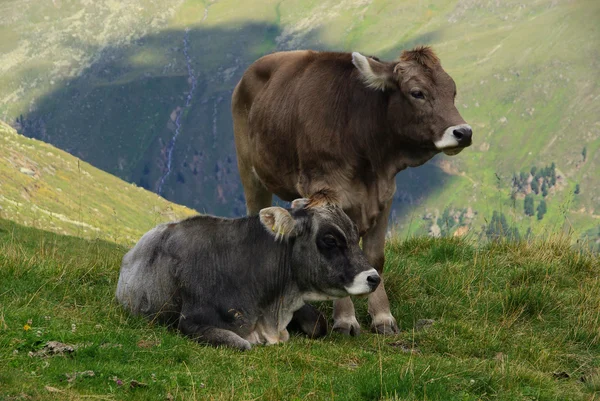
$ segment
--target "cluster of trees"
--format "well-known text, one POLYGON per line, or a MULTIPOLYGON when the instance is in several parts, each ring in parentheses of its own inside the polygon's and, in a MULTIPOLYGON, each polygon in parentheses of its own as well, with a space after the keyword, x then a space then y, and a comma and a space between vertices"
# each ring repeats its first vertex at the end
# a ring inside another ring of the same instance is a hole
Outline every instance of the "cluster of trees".
POLYGON ((484 231, 486 236, 488 240, 493 241, 504 240, 517 241, 521 240, 521 236, 517 227, 509 225, 505 216, 502 212, 493 211, 492 219, 486 226, 484 231))
POLYGON ((553 161, 551 165, 539 169, 535 166, 531 167, 530 172, 523 171, 518 174, 514 172, 512 181, 513 191, 513 195, 519 192, 527 194, 531 191, 537 195, 541 193, 543 197, 547 197, 549 188, 550 188, 556 185, 557 178, 556 171, 556 166, 553 161))
POLYGON ((443 237, 452 236, 455 229, 465 223, 466 209, 453 209, 445 208, 441 216, 437 220, 437 224, 440 228, 440 235, 443 237))
MULTIPOLYGON (((556 166, 553 161, 550 165, 540 168, 534 166, 528 171, 523 171, 518 174, 514 172, 512 182, 513 189, 511 197, 515 200, 518 193, 522 193, 526 195, 524 201, 524 213, 528 216, 533 216, 537 215, 537 220, 542 220, 547 211, 547 205, 545 200, 543 199, 535 207, 535 195, 541 194, 544 199, 548 194, 549 188, 554 187, 557 181, 556 166)), ((574 193, 579 194, 579 186, 577 186, 574 193)))
POLYGON ((534 196, 530 193, 525 197, 524 202, 524 211, 527 216, 533 216, 537 213, 537 219, 542 220, 544 215, 547 211, 546 201, 542 199, 539 204, 537 208, 534 208, 534 196))

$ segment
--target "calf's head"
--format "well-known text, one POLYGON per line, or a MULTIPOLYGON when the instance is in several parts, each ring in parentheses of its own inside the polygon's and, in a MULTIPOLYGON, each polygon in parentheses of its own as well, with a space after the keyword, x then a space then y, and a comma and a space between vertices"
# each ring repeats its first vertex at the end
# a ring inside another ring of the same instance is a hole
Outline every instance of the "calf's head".
POLYGON ((472 129, 463 119, 455 106, 456 88, 455 82, 443 69, 438 58, 429 47, 418 47, 413 50, 403 52, 399 60, 392 62, 383 62, 362 55, 356 52, 352 54, 352 60, 361 78, 366 85, 375 90, 387 91, 389 95, 387 118, 392 131, 398 141, 411 144, 421 148, 440 151, 453 156, 472 143, 472 129))
POLYGON ((374 291, 382 279, 376 270, 370 265, 360 247, 357 227, 338 206, 314 200, 298 199, 292 203, 292 208, 288 210, 278 207, 270 207, 261 210, 259 214, 262 224, 274 235, 276 240, 288 241, 291 248, 291 265, 294 279, 303 293, 305 300, 321 300, 338 298, 350 295, 363 295, 374 291))

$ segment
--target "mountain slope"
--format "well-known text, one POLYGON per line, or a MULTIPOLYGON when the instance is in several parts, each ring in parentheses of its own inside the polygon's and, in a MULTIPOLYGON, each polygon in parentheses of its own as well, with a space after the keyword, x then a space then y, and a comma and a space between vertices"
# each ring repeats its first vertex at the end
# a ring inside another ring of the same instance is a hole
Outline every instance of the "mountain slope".
POLYGON ((169 202, 153 193, 127 183, 80 160, 65 152, 45 143, 20 135, 6 124, 0 121, 0 213, 0 217, 46 230, 88 238, 98 238, 126 244, 136 242, 143 233, 160 222, 179 219, 196 213, 192 210, 169 202))
POLYGON ((600 187, 596 173, 600 168, 600 53, 600 3, 592 0, 569 1, 537 0, 533 2, 450 0, 430 4, 421 2, 352 0, 312 2, 296 0, 276 1, 170 1, 151 6, 141 1, 128 2, 126 6, 109 3, 45 3, 33 9, 30 2, 15 0, 4 4, 0 18, 0 67, 0 114, 27 135, 43 139, 125 179, 201 211, 227 215, 244 214, 243 196, 237 172, 229 108, 232 89, 246 67, 255 59, 272 51, 305 47, 363 52, 392 60, 403 49, 418 44, 432 44, 458 87, 457 107, 474 129, 474 145, 454 158, 439 156, 425 166, 400 173, 393 217, 401 233, 486 235, 495 210, 524 235, 567 227, 597 239, 600 223, 600 187), (555 163, 556 184, 533 196, 534 209, 547 208, 541 219, 525 214, 524 199, 532 190, 533 179, 542 187, 545 178, 528 174, 534 166, 539 171, 555 163), (524 178, 515 184, 513 177, 522 173, 524 178))

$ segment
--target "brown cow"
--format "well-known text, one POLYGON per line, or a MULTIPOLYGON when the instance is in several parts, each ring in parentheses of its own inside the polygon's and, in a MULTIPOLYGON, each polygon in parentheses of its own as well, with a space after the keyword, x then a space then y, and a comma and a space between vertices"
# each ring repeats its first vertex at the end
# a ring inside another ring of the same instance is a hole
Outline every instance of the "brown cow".
MULTIPOLYGON (((344 210, 358 226, 368 260, 381 273, 384 263, 384 245, 388 219, 396 186, 395 177, 400 170, 421 165, 440 152, 454 155, 471 144, 472 132, 455 107, 456 86, 453 80, 443 69, 438 58, 429 47, 418 47, 410 51, 404 51, 398 61, 386 62, 356 53, 317 52, 308 50, 275 53, 262 57, 247 69, 233 94, 232 109, 238 164, 249 214, 257 214, 261 209, 271 205, 273 193, 285 200, 307 197, 321 190, 330 191, 339 199, 344 210)), ((380 285, 369 297, 368 304, 374 332, 389 334, 398 332, 397 323, 391 314, 384 286, 380 285)), ((350 297, 334 303, 334 330, 358 336, 360 329, 350 297)))

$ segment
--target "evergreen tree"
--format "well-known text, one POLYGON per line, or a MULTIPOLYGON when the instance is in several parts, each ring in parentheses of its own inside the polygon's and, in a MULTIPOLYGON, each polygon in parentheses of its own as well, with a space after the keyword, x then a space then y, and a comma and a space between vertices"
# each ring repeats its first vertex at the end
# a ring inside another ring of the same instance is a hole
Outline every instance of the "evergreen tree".
POLYGON ((542 184, 541 190, 542 192, 543 197, 546 197, 548 194, 548 187, 545 180, 544 180, 542 184))
POLYGON ((485 233, 488 239, 494 241, 502 239, 513 240, 520 241, 520 234, 518 230, 515 226, 511 227, 508 224, 505 215, 494 210, 491 220, 489 224, 486 228, 485 233))
POLYGON ((577 196, 580 192, 580 185, 578 184, 576 184, 575 190, 574 192, 577 196))
POLYGON ((526 183, 528 178, 528 173, 526 172, 521 172, 520 175, 520 179, 521 185, 525 185, 523 184, 526 183))
POLYGON ((440 228, 441 234, 441 236, 449 236, 451 231, 451 230, 455 224, 453 219, 450 214, 450 211, 447 207, 443 212, 441 217, 437 218, 437 223, 440 228))
POLYGON ((535 214, 534 203, 534 199, 532 194, 528 194, 525 198, 524 203, 524 211, 527 216, 532 216, 535 214))
POLYGON ((585 163, 587 156, 587 147, 584 146, 584 147, 581 154, 582 154, 583 160, 585 163))
POLYGON ((537 178, 534 177, 533 181, 531 182, 530 186, 532 190, 535 194, 539 194, 539 183, 537 179, 537 178))
POLYGON ((537 169, 537 167, 535 166, 533 166, 530 171, 530 174, 533 176, 535 176, 537 169))
POLYGON ((510 235, 508 237, 509 240, 514 241, 521 241, 521 237, 517 227, 515 226, 514 225, 510 231, 510 235))
POLYGON ((538 220, 542 220, 544 215, 547 211, 547 208, 545 200, 542 200, 538 206, 537 209, 537 218, 538 220))

